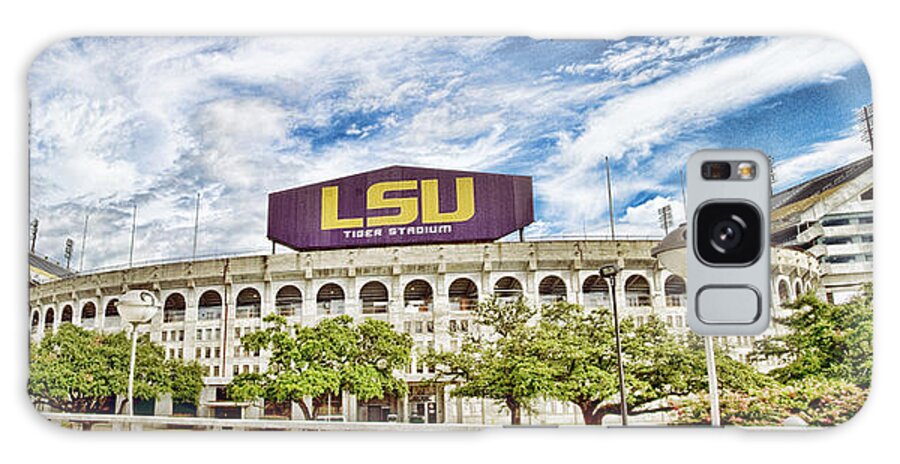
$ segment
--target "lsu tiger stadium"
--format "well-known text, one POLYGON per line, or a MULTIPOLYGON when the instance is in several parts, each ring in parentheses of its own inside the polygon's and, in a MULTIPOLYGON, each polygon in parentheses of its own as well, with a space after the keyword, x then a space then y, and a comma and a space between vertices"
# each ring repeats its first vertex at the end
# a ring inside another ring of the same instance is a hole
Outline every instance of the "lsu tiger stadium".
MULTIPOLYGON (((178 260, 98 271, 72 272, 32 251, 29 309, 31 340, 36 343, 66 322, 101 333, 131 329, 118 312, 118 302, 127 291, 147 290, 159 301, 159 312, 136 330, 164 349, 166 358, 199 362, 203 369, 203 387, 197 404, 178 402, 167 395, 134 402, 134 414, 157 418, 232 419, 234 424, 269 419, 300 423, 306 418, 297 402, 235 401, 226 389, 236 375, 267 372, 271 352, 244 348, 242 338, 266 327, 265 316, 275 313, 304 328, 344 314, 355 321, 382 320, 413 339, 411 362, 393 374, 406 383, 406 394, 363 400, 345 391, 319 402, 313 413, 317 421, 376 425, 434 424, 483 426, 508 424, 511 416, 495 400, 452 395, 457 383, 439 381, 420 358, 428 349, 456 352, 468 336, 489 336, 472 315, 479 303, 494 298, 507 302, 522 297, 532 305, 565 301, 588 308, 609 307, 614 296, 622 318, 632 318, 637 325, 655 315, 671 332, 686 333, 685 281, 662 266, 658 255, 672 245, 684 247, 683 227, 664 237, 598 237, 525 239, 523 229, 534 221, 531 177, 395 166, 268 194, 268 239, 282 249, 271 254, 178 260), (598 270, 613 263, 621 269, 613 289, 598 270)), ((810 291, 829 301, 845 301, 871 276, 872 161, 870 156, 774 195, 771 289, 775 318, 783 305, 810 291)), ((575 404, 543 398, 522 413, 522 425, 576 425, 584 422, 575 404)), ((731 358, 746 361, 755 337, 720 337, 717 341, 731 358)), ((666 423, 665 412, 634 417, 634 422, 666 423)), ((113 415, 125 397, 112 398, 107 410, 113 415)), ((781 330, 774 323, 761 338, 781 330)))

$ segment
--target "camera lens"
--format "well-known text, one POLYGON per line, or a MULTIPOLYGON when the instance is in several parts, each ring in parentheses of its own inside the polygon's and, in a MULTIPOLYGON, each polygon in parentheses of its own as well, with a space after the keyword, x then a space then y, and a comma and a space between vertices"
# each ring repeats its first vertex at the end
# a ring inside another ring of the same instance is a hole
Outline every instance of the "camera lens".
POLYGON ((721 253, 727 253, 727 251, 737 248, 740 244, 743 236, 742 230, 746 225, 740 225, 744 222, 738 217, 734 215, 732 218, 720 221, 713 228, 710 234, 713 247, 721 253))
POLYGON ((761 216, 757 208, 749 203, 735 202, 712 202, 701 206, 697 211, 695 218, 694 248, 699 258, 710 265, 749 265, 756 261, 761 252, 762 236, 762 223, 761 216))

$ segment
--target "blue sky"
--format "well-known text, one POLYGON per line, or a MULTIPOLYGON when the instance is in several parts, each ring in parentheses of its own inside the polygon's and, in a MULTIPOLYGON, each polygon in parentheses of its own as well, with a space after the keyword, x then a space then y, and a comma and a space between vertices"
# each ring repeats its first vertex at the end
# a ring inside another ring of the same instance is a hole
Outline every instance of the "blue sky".
POLYGON ((618 234, 661 235, 656 222, 656 208, 671 202, 677 220, 683 219, 677 170, 689 154, 700 148, 741 147, 761 149, 775 159, 776 191, 868 154, 855 129, 855 110, 871 101, 868 74, 855 52, 838 42, 819 38, 643 37, 618 40, 535 40, 527 38, 79 38, 55 43, 37 57, 28 74, 31 109, 31 216, 41 220, 37 251, 60 261, 67 236, 79 243, 85 214, 91 214, 85 269, 127 262, 132 203, 139 205, 135 261, 190 256, 195 194, 202 193, 198 255, 266 250, 266 193, 393 164, 403 164, 532 175, 535 183, 536 223, 527 229, 528 236, 603 234, 608 230, 603 161, 608 155, 612 164, 618 234))

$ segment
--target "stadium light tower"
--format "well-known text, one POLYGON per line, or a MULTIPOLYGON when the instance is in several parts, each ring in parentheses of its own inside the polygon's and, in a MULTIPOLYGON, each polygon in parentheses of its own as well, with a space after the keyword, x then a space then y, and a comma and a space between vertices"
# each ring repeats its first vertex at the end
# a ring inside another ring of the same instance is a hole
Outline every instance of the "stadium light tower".
POLYGON ((137 331, 139 325, 150 321, 157 312, 159 307, 156 297, 151 292, 144 290, 134 290, 126 293, 119 300, 117 304, 117 309, 121 317, 127 322, 131 324, 132 330, 132 340, 130 356, 129 378, 128 383, 128 416, 134 416, 134 403, 133 396, 136 355, 137 331))

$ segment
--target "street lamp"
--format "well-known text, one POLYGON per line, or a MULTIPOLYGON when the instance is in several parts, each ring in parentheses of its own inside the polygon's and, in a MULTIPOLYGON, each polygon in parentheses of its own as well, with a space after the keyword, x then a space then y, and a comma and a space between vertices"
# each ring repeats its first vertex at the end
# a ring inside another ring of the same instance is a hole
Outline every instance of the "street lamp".
MULTIPOLYGON (((660 264, 674 274, 686 279, 687 269, 686 255, 687 251, 686 236, 686 225, 683 224, 665 237, 656 247, 651 250, 651 255, 659 260, 660 264)), ((720 424, 720 418, 716 366, 713 340, 712 336, 703 336, 707 368, 710 406, 711 425, 717 428, 720 424)))
POLYGON ((159 308, 156 298, 150 291, 142 290, 129 291, 120 298, 117 304, 118 313, 125 321, 131 324, 132 330, 132 338, 129 373, 128 388, 128 415, 133 416, 134 412, 133 399, 134 377, 136 355, 137 329, 140 324, 148 322, 155 315, 159 308))
POLYGON ((623 427, 628 425, 627 416, 627 407, 625 387, 624 370, 621 343, 619 320, 617 310, 616 287, 616 277, 620 270, 619 266, 615 264, 611 264, 600 268, 599 272, 601 277, 605 279, 609 279, 611 296, 617 357, 620 399, 620 410, 623 427))

